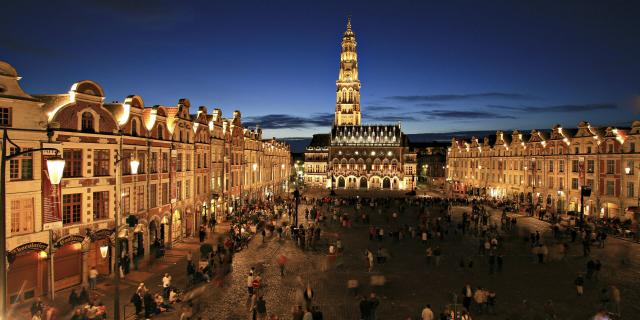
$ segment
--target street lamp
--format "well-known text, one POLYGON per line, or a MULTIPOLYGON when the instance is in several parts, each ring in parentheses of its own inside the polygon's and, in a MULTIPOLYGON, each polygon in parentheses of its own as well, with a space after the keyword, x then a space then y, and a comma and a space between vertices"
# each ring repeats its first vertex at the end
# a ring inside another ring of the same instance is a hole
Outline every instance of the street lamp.
POLYGON ((107 257, 108 249, 108 245, 105 244, 105 245, 100 246, 100 252, 101 256, 103 259, 107 257))
MULTIPOLYGON (((120 260, 120 247, 118 242, 119 234, 119 218, 124 214, 123 210, 122 193, 121 193, 119 209, 114 212, 115 244, 115 261, 114 284, 115 288, 114 297, 114 320, 120 320, 119 294, 120 274, 119 268, 120 260)), ((123 169, 122 164, 124 160, 129 160, 130 170, 131 168, 131 174, 136 175, 140 164, 139 160, 136 159, 131 156, 123 157, 121 156, 122 148, 122 134, 121 132, 120 147, 120 152, 116 152, 116 158, 115 165, 119 167, 119 182, 118 182, 120 191, 122 192, 122 173, 123 169)))
POLYGON ((2 272, 2 276, 0 276, 0 288, 2 295, 0 305, 0 318, 7 318, 7 267, 6 236, 5 232, 6 228, 6 162, 24 154, 40 151, 50 151, 55 152, 55 157, 46 160, 47 171, 49 180, 52 185, 58 185, 63 175, 65 163, 63 159, 59 156, 60 150, 53 148, 42 148, 23 150, 8 137, 8 130, 4 127, 2 139, 0 166, 0 230, 2 234, 0 237, 0 272, 2 272), (16 152, 6 155, 7 146, 7 142, 15 147, 16 152))

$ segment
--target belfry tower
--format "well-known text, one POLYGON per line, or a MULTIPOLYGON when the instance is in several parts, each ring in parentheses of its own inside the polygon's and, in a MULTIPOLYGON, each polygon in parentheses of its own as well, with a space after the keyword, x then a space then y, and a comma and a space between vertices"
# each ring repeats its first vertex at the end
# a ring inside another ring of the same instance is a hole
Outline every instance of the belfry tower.
POLYGON ((355 34, 352 30, 350 16, 347 23, 347 28, 343 36, 341 46, 340 65, 339 76, 336 82, 337 89, 336 94, 336 107, 334 125, 338 126, 349 125, 361 125, 360 98, 360 92, 361 84, 358 78, 358 72, 356 46, 355 34))

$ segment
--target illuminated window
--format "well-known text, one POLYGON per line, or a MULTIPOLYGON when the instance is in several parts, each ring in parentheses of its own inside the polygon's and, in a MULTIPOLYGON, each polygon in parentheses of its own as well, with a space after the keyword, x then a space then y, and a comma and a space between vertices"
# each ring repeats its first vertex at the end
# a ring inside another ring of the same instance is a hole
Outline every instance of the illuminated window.
POLYGON ((94 118, 92 114, 89 112, 83 112, 81 116, 81 131, 84 132, 88 132, 90 133, 95 132, 94 122, 94 118))
POLYGON ((24 199, 17 199, 11 201, 11 234, 20 234, 29 233, 33 232, 34 228, 34 202, 33 198, 28 198, 24 199))
POLYGON ((131 125, 131 135, 133 136, 137 136, 139 135, 138 128, 138 124, 136 119, 133 119, 131 125))
POLYGON ((162 186, 162 204, 164 205, 169 203, 169 188, 168 183, 163 183, 162 186))
POLYGON ((10 127, 11 125, 11 108, 1 107, 0 108, 0 127, 10 127))
POLYGON ((157 173, 158 159, 158 154, 157 152, 153 152, 152 154, 151 152, 150 167, 150 172, 153 173, 157 173))
POLYGON ((82 149, 64 149, 63 155, 65 162, 63 177, 67 178, 72 177, 82 177, 82 149))
MULTIPOLYGON (((21 155, 10 160, 9 163, 10 180, 14 181, 19 180, 33 180, 33 157, 32 153, 26 153, 21 155)), ((18 152, 18 148, 10 147, 10 153, 14 154, 18 152)), ((30 149, 25 149, 22 151, 27 151, 30 149)))
POLYGON ((164 127, 162 125, 158 125, 157 130, 157 135, 158 139, 162 140, 164 135, 164 127))
POLYGON ((107 219, 109 216, 109 191, 102 191, 100 192, 93 192, 93 219, 94 221, 103 219, 107 219))
POLYGON ((11 109, 6 107, 0 107, 0 126, 4 126, 6 127, 11 126, 12 121, 11 120, 11 109))
POLYGON ((168 153, 164 152, 162 154, 162 171, 163 173, 167 173, 168 172, 169 164, 169 158, 168 153))
POLYGON ((145 194, 144 189, 145 191, 145 186, 143 185, 139 185, 141 186, 136 186, 136 193, 135 198, 136 204, 136 208, 138 212, 144 210, 145 206, 145 194))
POLYGON ((109 171, 110 165, 110 154, 109 150, 103 150, 98 149, 94 150, 93 161, 94 176, 107 176, 111 173, 109 171))
POLYGON ((614 194, 614 181, 607 181, 606 184, 606 195, 613 196, 614 194))
POLYGON ((157 186, 156 184, 152 184, 150 185, 149 194, 149 208, 155 208, 157 205, 157 186))
POLYGON ((82 198, 82 193, 77 193, 75 194, 69 194, 63 195, 63 224, 72 224, 81 222, 82 198))
POLYGON ((606 163, 606 173, 609 174, 613 174, 615 170, 615 160, 607 160, 606 163))

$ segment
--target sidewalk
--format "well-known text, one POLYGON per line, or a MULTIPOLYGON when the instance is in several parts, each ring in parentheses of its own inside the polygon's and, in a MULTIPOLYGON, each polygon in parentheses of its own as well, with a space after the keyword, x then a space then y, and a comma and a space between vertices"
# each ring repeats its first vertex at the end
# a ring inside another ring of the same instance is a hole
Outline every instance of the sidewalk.
MULTIPOLYGON (((133 319, 134 307, 129 301, 140 283, 144 282, 151 292, 155 293, 161 290, 161 280, 165 272, 172 275, 172 284, 180 288, 185 288, 187 283, 186 268, 186 255, 191 250, 194 261, 198 259, 200 244, 197 238, 186 238, 179 242, 174 244, 171 249, 167 249, 163 257, 155 260, 151 265, 148 255, 140 264, 141 268, 137 270, 132 270, 120 281, 119 294, 120 307, 124 315, 121 319, 133 319)), ((113 318, 113 308, 115 297, 115 287, 113 283, 113 277, 109 276, 99 280, 95 290, 89 294, 96 297, 96 301, 101 302, 107 307, 109 320, 113 318)), ((48 297, 43 297, 42 301, 47 305, 57 308, 57 319, 69 319, 74 311, 68 303, 69 295, 74 288, 79 295, 82 285, 55 292, 55 298, 52 302, 48 297)), ((28 302, 15 307, 12 312, 16 319, 30 319, 30 309, 32 302, 28 302)), ((217 246, 217 240, 228 231, 228 223, 216 226, 215 233, 209 234, 205 242, 217 246)), ((168 314, 176 315, 175 311, 168 314)))

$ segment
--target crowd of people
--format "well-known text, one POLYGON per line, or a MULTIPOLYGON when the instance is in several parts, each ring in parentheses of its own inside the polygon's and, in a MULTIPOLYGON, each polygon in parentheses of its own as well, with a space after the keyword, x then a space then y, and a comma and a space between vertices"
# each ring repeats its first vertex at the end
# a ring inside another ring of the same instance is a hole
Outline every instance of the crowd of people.
MULTIPOLYGON (((231 270, 234 254, 246 246, 251 239, 261 235, 262 242, 272 239, 291 241, 302 251, 311 250, 315 253, 326 251, 330 262, 339 267, 345 244, 339 234, 357 226, 356 230, 364 230, 369 241, 364 254, 365 273, 379 274, 386 264, 395 263, 393 250, 398 250, 407 240, 422 247, 427 273, 439 269, 445 259, 447 266, 456 265, 463 274, 467 282, 449 303, 435 308, 429 303, 416 312, 416 319, 431 320, 469 320, 479 314, 499 314, 502 310, 497 303, 498 292, 480 283, 473 285, 478 264, 485 264, 490 276, 498 276, 504 271, 506 258, 514 253, 505 248, 505 242, 515 243, 522 239, 530 251, 532 262, 542 265, 565 259, 570 246, 582 247, 583 256, 588 257, 584 270, 576 270, 577 275, 573 282, 578 297, 585 295, 585 285, 600 287, 597 319, 606 319, 611 314, 620 314, 620 291, 616 286, 598 284, 602 263, 599 259, 591 257, 591 246, 605 247, 606 233, 581 226, 568 226, 558 223, 550 225, 551 239, 538 231, 524 234, 518 227, 518 217, 505 208, 501 214, 494 215, 486 202, 461 198, 453 199, 433 197, 342 197, 302 197, 301 223, 294 216, 297 209, 294 199, 278 199, 241 206, 229 217, 230 225, 229 234, 218 240, 211 250, 194 258, 190 251, 187 255, 187 291, 200 284, 213 283, 221 286, 224 278, 231 270), (446 252, 447 242, 464 241, 477 244, 477 251, 470 255, 463 252, 446 252), (324 230, 338 230, 335 237, 323 237, 324 230), (460 214, 452 215, 454 206, 460 214)), ((193 319, 194 309, 193 300, 183 301, 184 292, 173 285, 171 275, 165 273, 160 284, 161 290, 154 293, 141 283, 129 301, 135 306, 135 314, 146 319, 165 312, 179 310, 180 319, 193 319)), ((277 315, 268 311, 263 275, 251 267, 247 274, 248 312, 251 319, 268 320, 278 319, 277 315)), ((89 292, 95 288, 95 276, 90 282, 90 289, 82 288, 80 292, 72 291, 69 298, 74 320, 107 319, 107 308, 89 292)), ((324 318, 320 306, 315 303, 316 292, 308 284, 299 288, 302 303, 294 304, 290 316, 295 320, 316 320, 324 318)), ((350 292, 357 297, 361 320, 375 320, 381 302, 374 291, 359 296, 359 282, 352 278, 347 285, 350 292)), ((46 315, 53 312, 38 300, 30 309, 34 320, 52 319, 46 315)), ((202 224, 197 234, 201 243, 214 234, 216 221, 212 219, 202 224)), ((539 312, 547 319, 559 319, 554 302, 547 299, 539 312)), ((283 253, 274 258, 281 278, 286 276, 288 259, 283 253)), ((159 245, 154 251, 154 257, 163 250, 159 245)), ((525 299, 522 305, 530 305, 525 299)))

